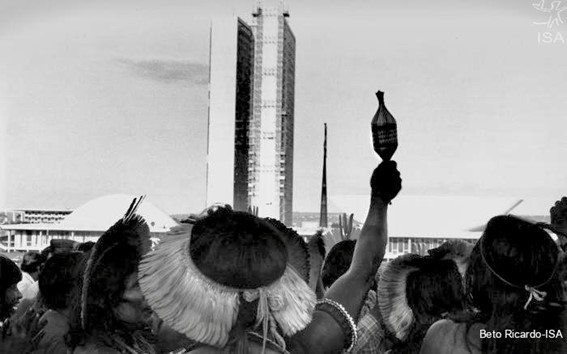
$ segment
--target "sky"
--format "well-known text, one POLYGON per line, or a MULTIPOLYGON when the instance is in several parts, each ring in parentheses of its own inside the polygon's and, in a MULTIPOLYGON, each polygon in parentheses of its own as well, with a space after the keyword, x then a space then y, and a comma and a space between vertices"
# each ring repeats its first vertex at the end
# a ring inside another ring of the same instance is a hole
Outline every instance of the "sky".
MULTIPOLYGON (((319 210, 324 122, 328 123, 328 195, 363 195, 369 193, 369 176, 379 161, 371 146, 370 122, 377 108, 376 90, 384 90, 386 105, 398 122, 399 148, 394 156, 403 177, 403 195, 477 196, 523 198, 546 197, 557 199, 567 193, 567 140, 567 23, 536 24, 548 21, 551 15, 535 8, 530 0, 471 1, 287 0, 290 25, 296 37, 294 211, 319 210)), ((215 16, 236 15, 248 21, 256 1, 53 0, 46 2, 23 0, 0 0, 0 208, 75 208, 98 196, 117 193, 144 194, 156 205, 170 214, 194 212, 205 208, 208 59, 210 21, 215 16)), ((543 7, 550 7, 551 1, 544 0, 543 7)))

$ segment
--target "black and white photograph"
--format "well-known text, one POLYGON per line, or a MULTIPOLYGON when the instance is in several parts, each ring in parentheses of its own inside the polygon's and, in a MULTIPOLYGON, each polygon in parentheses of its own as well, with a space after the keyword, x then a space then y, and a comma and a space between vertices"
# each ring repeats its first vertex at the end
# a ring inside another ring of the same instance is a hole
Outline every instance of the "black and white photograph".
POLYGON ((359 353, 364 354, 567 353, 567 0, 349 0, 0 0, 0 353, 43 354, 359 353))

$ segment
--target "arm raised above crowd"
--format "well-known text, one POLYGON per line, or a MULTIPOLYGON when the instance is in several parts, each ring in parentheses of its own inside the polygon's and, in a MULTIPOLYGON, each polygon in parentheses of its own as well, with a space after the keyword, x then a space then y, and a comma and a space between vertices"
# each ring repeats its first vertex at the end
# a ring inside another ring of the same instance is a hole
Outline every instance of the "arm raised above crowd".
MULTIPOLYGON (((365 298, 371 286, 376 272, 383 258, 387 241, 387 215, 388 203, 397 195, 401 188, 401 178, 394 161, 384 161, 374 170, 371 180, 371 194, 369 211, 355 248, 352 262, 348 271, 336 281, 326 293, 325 298, 341 304, 346 312, 356 321, 365 298)), ((294 336, 293 340, 299 350, 293 350, 293 352, 328 353, 341 351, 345 342, 345 335, 344 331, 334 318, 326 312, 316 310, 311 323, 305 330, 294 336)))

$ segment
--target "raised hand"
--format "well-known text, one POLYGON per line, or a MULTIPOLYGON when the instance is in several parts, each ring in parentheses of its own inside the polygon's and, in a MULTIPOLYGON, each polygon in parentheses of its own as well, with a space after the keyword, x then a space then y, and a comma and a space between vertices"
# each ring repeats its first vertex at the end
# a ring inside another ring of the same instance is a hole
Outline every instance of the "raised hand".
POLYGON ((395 161, 383 161, 373 172, 370 183, 372 196, 378 197, 388 202, 395 198, 401 189, 401 179, 399 171, 397 169, 397 165, 395 161))

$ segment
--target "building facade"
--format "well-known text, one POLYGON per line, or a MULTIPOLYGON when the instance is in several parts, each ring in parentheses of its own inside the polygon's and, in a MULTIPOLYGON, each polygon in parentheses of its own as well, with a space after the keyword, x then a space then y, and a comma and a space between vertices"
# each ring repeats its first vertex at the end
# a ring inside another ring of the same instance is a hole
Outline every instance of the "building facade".
MULTIPOLYGON (((40 251, 47 247, 53 239, 68 239, 79 243, 91 241, 96 242, 101 235, 118 220, 122 218, 125 212, 130 206, 134 196, 118 194, 96 198, 71 211, 51 211, 58 215, 62 212, 66 213, 64 219, 56 223, 48 222, 36 223, 0 224, 0 252, 27 251, 40 251)), ((166 234, 170 229, 177 226, 177 222, 146 199, 140 206, 137 213, 142 216, 148 225, 152 238, 159 238, 166 234)))
POLYGON ((289 15, 282 2, 270 6, 258 5, 250 25, 239 19, 213 21, 211 32, 208 153, 207 168, 207 206, 217 202, 229 203, 237 210, 246 210, 250 207, 256 207, 260 216, 277 218, 290 226, 292 221, 293 186, 293 153, 295 66, 295 38, 287 21, 289 15))
POLYGON ((289 14, 281 1, 277 4, 263 7, 259 5, 254 15, 255 53, 255 61, 253 107, 253 113, 250 132, 251 150, 254 157, 249 162, 250 179, 249 188, 250 204, 258 207, 259 214, 279 219, 289 226, 292 222, 293 182, 293 147, 294 117, 295 67, 295 38, 287 20, 289 14))
POLYGON ((254 39, 252 30, 242 19, 232 18, 218 18, 212 21, 210 40, 209 113, 207 171, 207 205, 220 202, 231 204, 237 210, 246 210, 248 206, 248 181, 249 139, 248 134, 250 118, 252 113, 252 101, 251 96, 253 92, 252 82, 254 65, 253 57, 254 53, 254 39))
POLYGON ((11 224, 20 223, 31 224, 44 223, 48 224, 61 222, 64 218, 72 212, 72 210, 65 210, 40 209, 34 208, 36 209, 19 209, 0 212, 0 224, 11 224))

